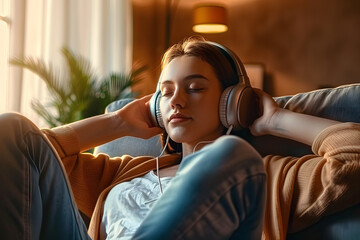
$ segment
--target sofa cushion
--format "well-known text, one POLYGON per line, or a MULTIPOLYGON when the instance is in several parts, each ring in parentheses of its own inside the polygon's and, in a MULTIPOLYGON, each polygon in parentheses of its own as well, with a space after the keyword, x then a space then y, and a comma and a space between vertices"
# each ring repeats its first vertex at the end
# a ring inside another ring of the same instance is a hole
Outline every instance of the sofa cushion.
POLYGON ((299 232, 293 233, 287 235, 287 240, 304 240, 302 239, 311 240, 317 240, 321 239, 332 240, 354 240, 359 239, 360 233, 360 204, 356 205, 338 213, 327 216, 322 219, 318 222, 299 232))

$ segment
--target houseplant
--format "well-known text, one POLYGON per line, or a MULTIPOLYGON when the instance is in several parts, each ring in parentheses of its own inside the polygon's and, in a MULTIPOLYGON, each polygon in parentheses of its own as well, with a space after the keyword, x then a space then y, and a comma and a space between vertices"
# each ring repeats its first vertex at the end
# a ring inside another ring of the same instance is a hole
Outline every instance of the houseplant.
POLYGON ((22 59, 17 58, 10 60, 10 63, 27 69, 38 75, 46 84, 51 95, 51 101, 45 104, 36 100, 32 101, 32 108, 52 127, 58 126, 103 113, 106 106, 113 101, 121 98, 132 97, 137 93, 130 92, 130 87, 139 81, 139 74, 145 70, 145 67, 138 67, 128 74, 122 73, 111 73, 100 79, 93 74, 89 63, 84 57, 75 54, 66 47, 62 47, 61 51, 66 61, 67 67, 67 79, 64 81, 60 79, 50 64, 46 64, 43 60, 30 57, 26 57, 22 59))

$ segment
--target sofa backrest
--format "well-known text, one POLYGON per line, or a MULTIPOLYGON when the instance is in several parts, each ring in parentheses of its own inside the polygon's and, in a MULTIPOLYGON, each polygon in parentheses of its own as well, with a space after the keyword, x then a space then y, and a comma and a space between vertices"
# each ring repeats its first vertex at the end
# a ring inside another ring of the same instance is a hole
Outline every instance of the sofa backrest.
MULTIPOLYGON (((307 114, 336 120, 346 122, 360 122, 360 83, 356 84, 345 85, 335 88, 330 88, 301 93, 291 96, 284 96, 274 98, 280 107, 294 111, 307 114)), ((148 140, 130 137, 124 137, 98 147, 95 149, 95 153, 103 152, 113 156, 120 156, 124 154, 128 154, 134 156, 148 155, 153 156, 159 155, 161 148, 159 137, 158 135, 148 140)), ((268 136, 256 137, 246 134, 249 142, 263 155, 274 154, 286 156, 299 156, 311 153, 311 148, 303 144, 293 141, 272 136, 268 136)), ((106 112, 111 112, 121 108, 133 99, 125 99, 113 102, 107 107, 106 112)))

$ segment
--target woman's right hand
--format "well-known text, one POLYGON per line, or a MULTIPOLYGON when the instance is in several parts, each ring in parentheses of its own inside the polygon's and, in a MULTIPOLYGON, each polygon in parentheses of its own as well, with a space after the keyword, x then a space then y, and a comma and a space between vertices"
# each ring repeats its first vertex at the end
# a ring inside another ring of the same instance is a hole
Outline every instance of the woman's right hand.
POLYGON ((148 95, 146 96, 135 100, 129 103, 115 113, 119 119, 120 126, 121 130, 124 134, 128 136, 132 136, 146 139, 161 133, 163 131, 161 128, 152 126, 149 106, 149 102, 152 95, 148 95))
POLYGON ((150 109, 148 103, 152 95, 149 95, 133 101, 122 108, 118 111, 99 115, 68 124, 72 130, 77 133, 80 151, 84 151, 124 136, 132 136, 146 139, 161 133, 162 129, 151 125, 150 109))

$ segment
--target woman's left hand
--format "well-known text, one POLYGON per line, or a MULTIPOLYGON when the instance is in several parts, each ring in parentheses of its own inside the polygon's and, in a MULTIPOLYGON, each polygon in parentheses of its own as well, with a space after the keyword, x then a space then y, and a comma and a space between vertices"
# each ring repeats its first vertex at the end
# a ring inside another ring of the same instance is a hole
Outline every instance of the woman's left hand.
POLYGON ((271 129, 273 126, 273 121, 272 121, 274 117, 280 109, 276 103, 271 96, 259 89, 254 89, 254 90, 257 95, 259 99, 259 105, 262 115, 258 118, 257 118, 249 128, 251 132, 254 136, 259 136, 267 134, 269 134, 271 129))
POLYGON ((331 125, 338 124, 339 122, 332 120, 309 115, 295 112, 285 109, 279 107, 272 97, 260 90, 255 89, 255 93, 259 96, 260 106, 262 109, 262 115, 257 119, 254 122, 249 128, 251 132, 254 136, 258 136, 267 134, 297 141, 309 145, 311 145, 320 132, 331 125))

